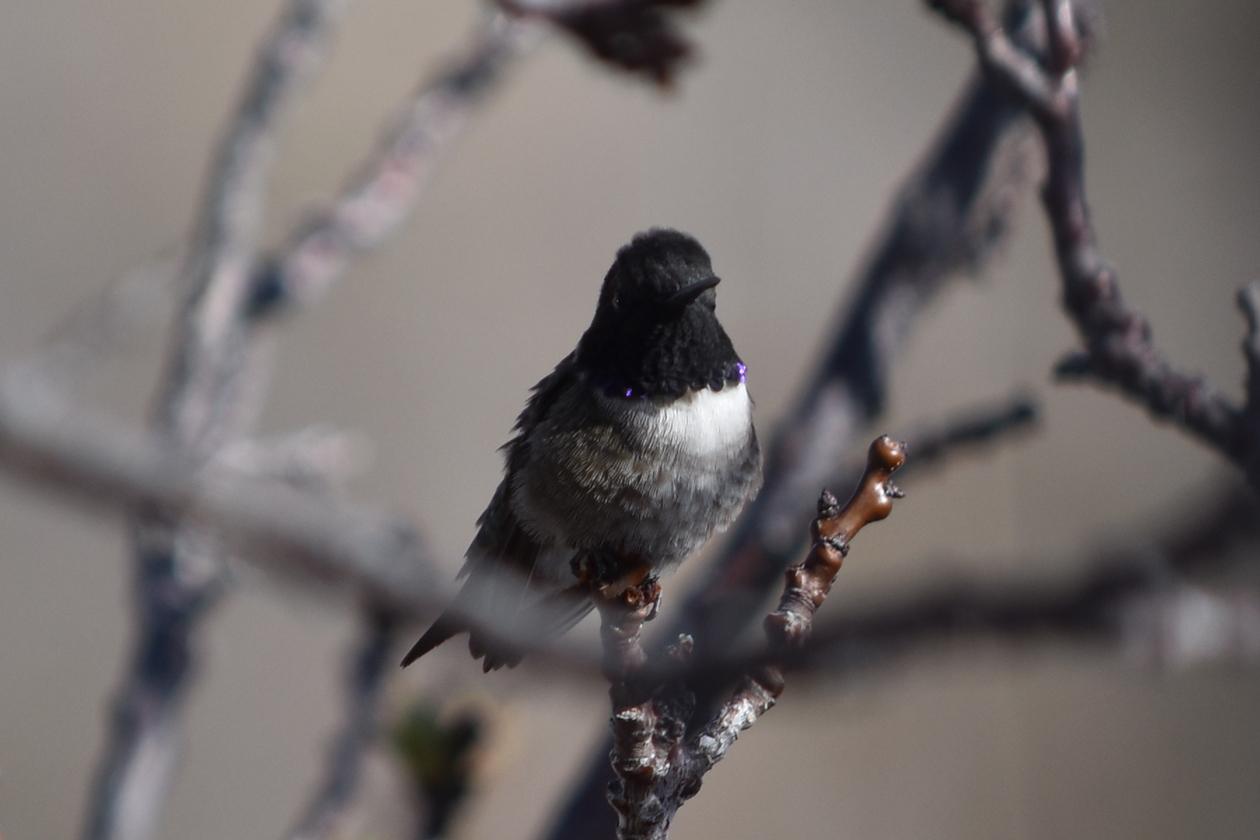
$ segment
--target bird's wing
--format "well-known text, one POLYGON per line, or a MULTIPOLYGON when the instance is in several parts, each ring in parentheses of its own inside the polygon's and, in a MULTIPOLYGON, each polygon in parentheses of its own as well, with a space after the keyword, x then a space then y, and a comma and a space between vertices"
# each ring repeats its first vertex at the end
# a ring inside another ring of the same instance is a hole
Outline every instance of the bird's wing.
POLYGON ((508 480, 529 462, 529 437, 534 428, 541 422, 566 386, 572 382, 576 375, 575 354, 570 352, 556 367, 553 371, 533 386, 527 403, 516 419, 513 430, 514 436, 501 448, 506 454, 506 471, 508 480))
MULTIPOLYGON (((514 436, 503 448, 506 454, 506 474, 484 512, 477 521, 478 529, 459 576, 466 580, 456 600, 455 609, 443 614, 408 653, 402 664, 407 665, 452 636, 469 629, 457 616, 467 611, 524 622, 533 636, 564 633, 591 610, 590 600, 571 597, 557 590, 554 580, 536 580, 534 570, 544 547, 518 520, 512 508, 511 497, 515 474, 529 462, 529 434, 574 375, 573 355, 568 356, 532 389, 531 397, 517 419, 514 436)), ((475 658, 485 657, 485 670, 518 664, 521 656, 484 631, 471 630, 469 648, 475 658)))

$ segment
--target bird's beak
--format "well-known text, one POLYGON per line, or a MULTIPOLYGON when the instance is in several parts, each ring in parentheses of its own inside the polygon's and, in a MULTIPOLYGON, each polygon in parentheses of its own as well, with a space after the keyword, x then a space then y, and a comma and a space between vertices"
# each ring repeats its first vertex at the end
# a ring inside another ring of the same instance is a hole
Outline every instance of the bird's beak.
POLYGON ((681 309, 695 300, 703 293, 719 284, 720 278, 713 276, 688 285, 680 289, 665 300, 665 306, 674 309, 681 309))

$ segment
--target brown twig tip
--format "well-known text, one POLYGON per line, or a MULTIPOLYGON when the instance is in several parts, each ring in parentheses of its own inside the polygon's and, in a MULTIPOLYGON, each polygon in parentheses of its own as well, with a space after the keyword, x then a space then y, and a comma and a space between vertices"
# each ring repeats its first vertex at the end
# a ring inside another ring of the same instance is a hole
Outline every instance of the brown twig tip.
POLYGON ((887 435, 883 435, 875 440, 871 445, 868 456, 869 469, 874 470, 882 469, 890 474, 903 466, 906 460, 907 448, 905 442, 896 440, 887 435))
POLYGON ((841 532, 846 542, 864 525, 886 518, 891 513, 893 500, 904 497, 904 493, 891 481, 891 475, 905 464, 907 447, 905 443, 884 435, 873 442, 868 453, 867 467, 858 488, 846 506, 846 512, 850 512, 853 528, 852 532, 841 532))
POLYGON ((841 509, 834 495, 824 489, 818 501, 819 516, 812 525, 813 545, 802 564, 788 569, 785 574, 785 588, 779 607, 765 619, 764 626, 772 645, 798 646, 810 636, 814 614, 825 600, 849 550, 850 542, 865 525, 884 519, 891 513, 894 500, 905 495, 891 481, 892 474, 906 463, 906 445, 886 435, 876 439, 869 448, 866 468, 853 495, 841 509))

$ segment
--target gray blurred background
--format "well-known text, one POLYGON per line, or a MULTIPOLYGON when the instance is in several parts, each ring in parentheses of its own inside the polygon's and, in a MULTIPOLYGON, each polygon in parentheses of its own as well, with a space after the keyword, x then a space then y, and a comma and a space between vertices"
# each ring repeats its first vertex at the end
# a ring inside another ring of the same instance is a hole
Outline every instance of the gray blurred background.
MULTIPOLYGON (((529 386, 569 349, 586 325, 612 252, 637 229, 662 223, 692 231, 707 245, 723 278, 719 313, 749 366, 759 425, 768 431, 794 391, 881 216, 973 65, 970 48, 917 2, 723 0, 695 22, 703 59, 667 97, 596 67, 558 40, 523 65, 448 158, 404 233, 357 268, 328 300, 282 327, 276 384, 263 426, 278 432, 320 421, 361 431, 378 453, 354 494, 417 517, 453 572, 501 469, 497 452, 529 386)), ((1260 675, 1220 667, 1162 674, 1116 652, 1047 645, 1016 652, 989 646, 952 649, 852 683, 792 685, 775 713, 746 735, 678 818, 675 837, 1250 838, 1260 833, 1260 675)), ((176 248, 186 231, 209 149, 275 2, 177 3, 7 2, 0 25, 0 360, 28 354, 66 312, 110 281, 176 248)), ((1101 545, 1130 543, 1232 472, 1211 453, 1106 393, 1049 383, 1048 368, 1075 339, 1061 313, 1043 218, 1030 199, 1011 249, 983 279, 958 284, 925 320, 896 367, 886 430, 894 433, 1025 386, 1044 400, 1044 424, 1035 436, 913 481, 893 523, 865 533, 826 610, 842 611, 946 572, 1067 573, 1101 545)), ((1260 10, 1243 0, 1193 3, 1109 2, 1107 36, 1085 82, 1091 192, 1103 249, 1170 356, 1235 393, 1243 371, 1233 289, 1260 276, 1260 96, 1260 10)), ((74 836, 109 697, 129 638, 127 557, 120 526, 0 486, 0 831, 6 840, 74 836)), ((338 712, 338 667, 356 626, 341 605, 246 575, 205 636, 207 675, 190 706, 188 749, 162 832, 180 840, 279 836, 305 795, 338 712)), ((423 70, 461 47, 479 11, 471 0, 373 0, 354 5, 331 59, 285 134, 268 228, 275 233, 334 188, 423 70)), ((464 837, 528 837, 537 832, 606 724, 606 697, 600 685, 534 680, 527 668, 486 678, 456 645, 393 680, 391 704, 425 691, 478 694, 501 711, 479 794, 462 825, 464 837)), ((163 320, 152 316, 96 378, 88 395, 129 420, 142 418, 163 344, 163 320)), ((385 837, 407 818, 383 754, 368 781, 361 837, 385 837)))

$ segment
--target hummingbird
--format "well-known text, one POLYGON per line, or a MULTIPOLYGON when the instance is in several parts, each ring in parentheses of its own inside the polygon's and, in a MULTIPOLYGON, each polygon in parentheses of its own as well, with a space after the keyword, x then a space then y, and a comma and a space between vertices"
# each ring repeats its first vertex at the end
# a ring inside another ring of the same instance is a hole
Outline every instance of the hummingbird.
POLYGON ((656 227, 638 234, 619 250, 602 283, 594 318, 573 351, 534 387, 505 447, 505 475, 477 522, 478 529, 466 555, 457 607, 440 616, 401 661, 404 667, 458 633, 470 630, 469 649, 486 671, 518 664, 522 655, 504 645, 502 627, 491 634, 466 625, 458 615, 471 611, 510 623, 532 613, 535 629, 552 636, 565 632, 593 609, 590 583, 607 584, 636 573, 654 580, 697 551, 714 533, 728 527, 761 485, 761 458, 746 381, 747 369, 715 314, 717 278, 706 250, 689 234, 656 227))

